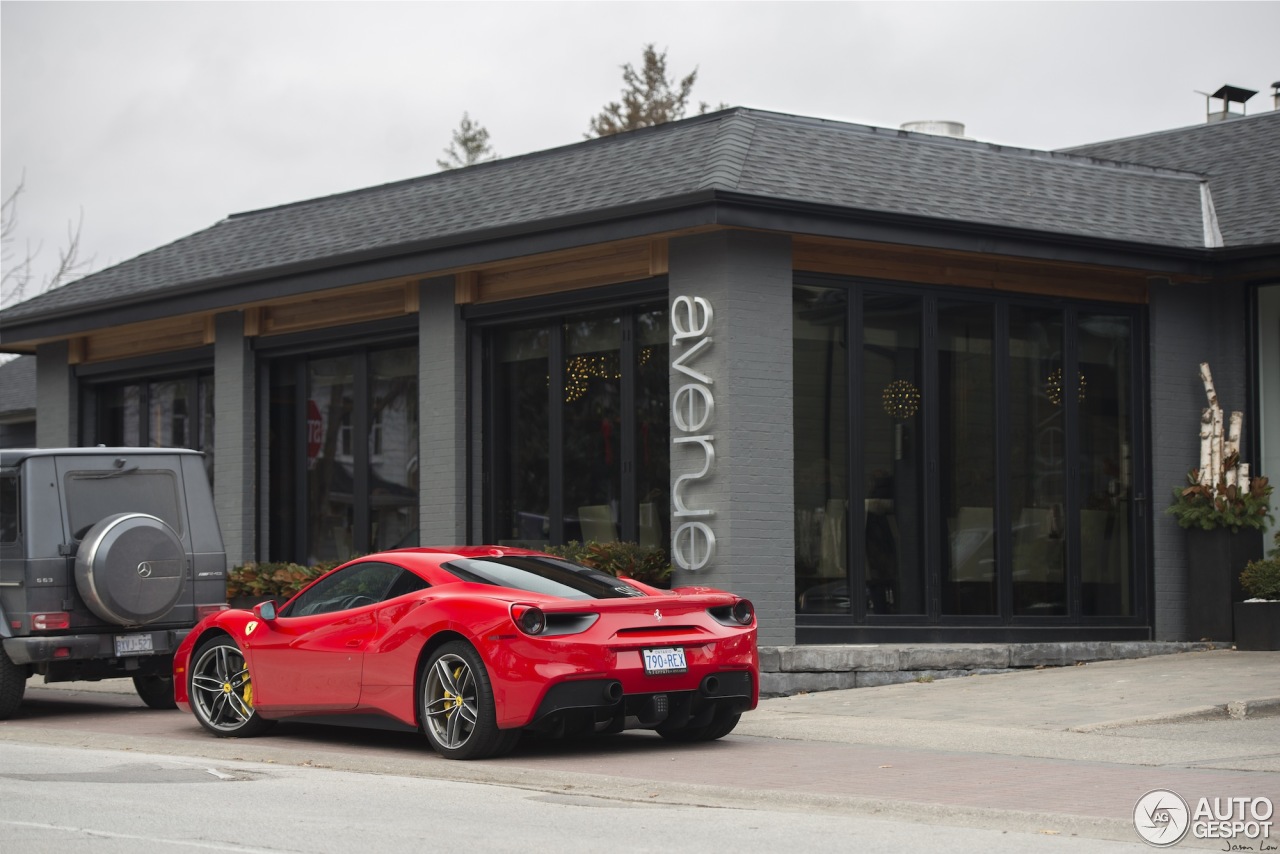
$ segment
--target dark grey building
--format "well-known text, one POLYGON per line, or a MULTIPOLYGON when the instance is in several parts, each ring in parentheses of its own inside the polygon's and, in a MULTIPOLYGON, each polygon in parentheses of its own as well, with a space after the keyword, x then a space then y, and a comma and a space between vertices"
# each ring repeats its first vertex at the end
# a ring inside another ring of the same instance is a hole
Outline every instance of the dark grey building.
POLYGON ((625 540, 668 547, 680 582, 727 587, 756 600, 764 644, 871 641, 1184 639, 1187 570, 1181 532, 1161 510, 1198 456, 1199 362, 1211 362, 1225 406, 1251 414, 1246 453, 1269 470, 1277 461, 1277 332, 1280 316, 1280 190, 1265 161, 1280 149, 1280 111, 1058 153, 736 108, 675 123, 359 191, 231 216, 211 227, 0 313, 1 350, 36 355, 39 444, 177 444, 207 452, 229 559, 325 560, 401 545, 484 541, 535 546, 572 540, 625 540))
POLYGON ((7 448, 30 447, 36 443, 36 413, 35 356, 20 356, 0 364, 0 447, 7 448))

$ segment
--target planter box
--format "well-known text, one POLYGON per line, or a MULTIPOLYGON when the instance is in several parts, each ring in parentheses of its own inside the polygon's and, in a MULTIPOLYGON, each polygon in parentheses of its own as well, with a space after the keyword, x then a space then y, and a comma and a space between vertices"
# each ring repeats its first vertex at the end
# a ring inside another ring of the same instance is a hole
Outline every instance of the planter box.
POLYGON ((1263 557, 1263 540, 1261 532, 1253 529, 1242 529, 1237 534, 1226 528, 1208 531, 1191 529, 1186 532, 1188 565, 1187 606, 1187 629, 1190 641, 1230 641, 1234 639, 1232 604, 1241 602, 1245 597, 1239 581, 1239 575, 1249 561, 1263 557))
POLYGON ((1262 602, 1237 602, 1233 605, 1236 648, 1240 650, 1280 650, 1280 601, 1264 601, 1262 602))

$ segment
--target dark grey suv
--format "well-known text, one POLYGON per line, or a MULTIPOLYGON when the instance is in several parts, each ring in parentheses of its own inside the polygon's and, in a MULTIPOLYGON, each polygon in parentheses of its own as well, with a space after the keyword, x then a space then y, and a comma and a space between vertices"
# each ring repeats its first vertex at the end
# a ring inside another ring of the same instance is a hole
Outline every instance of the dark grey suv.
POLYGON ((201 453, 181 449, 99 448, 0 450, 0 693, 0 720, 10 717, 20 705, 28 677, 38 673, 48 682, 132 677, 139 696, 152 708, 173 708, 172 655, 181 640, 204 614, 225 608, 226 558, 201 453))

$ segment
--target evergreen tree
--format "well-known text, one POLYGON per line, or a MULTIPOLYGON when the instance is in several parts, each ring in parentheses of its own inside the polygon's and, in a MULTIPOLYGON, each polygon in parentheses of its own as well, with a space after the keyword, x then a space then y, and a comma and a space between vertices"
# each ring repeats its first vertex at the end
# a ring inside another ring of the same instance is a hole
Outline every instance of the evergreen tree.
POLYGON ((442 170, 468 166, 481 162, 496 159, 498 155, 493 150, 489 143, 489 132, 484 127, 470 119, 465 111, 459 126, 453 133, 451 143, 448 148, 444 149, 447 159, 438 159, 437 164, 442 170))
MULTIPOLYGON (((629 63, 622 66, 624 86, 621 102, 610 102, 600 114, 591 120, 587 138, 606 136, 676 120, 684 117, 690 94, 697 77, 697 69, 678 82, 667 80, 666 51, 657 53, 654 44, 647 44, 643 52, 643 67, 639 72, 629 63)), ((701 112, 706 112, 707 106, 704 102, 701 106, 701 112)))

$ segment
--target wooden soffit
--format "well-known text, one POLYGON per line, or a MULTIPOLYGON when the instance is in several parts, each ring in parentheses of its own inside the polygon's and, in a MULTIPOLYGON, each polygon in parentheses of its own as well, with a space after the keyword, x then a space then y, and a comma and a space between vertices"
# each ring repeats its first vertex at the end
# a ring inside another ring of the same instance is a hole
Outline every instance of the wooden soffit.
POLYGON ((214 337, 213 315, 187 315, 108 328, 69 339, 69 363, 74 364, 100 362, 194 348, 213 343, 214 337))
POLYGON ((250 337, 292 333, 387 319, 416 313, 419 307, 418 288, 420 277, 364 285, 335 292, 324 292, 284 301, 245 307, 245 334, 250 337))
POLYGON ((1146 303, 1148 296, 1148 271, 1090 266, 1065 262, 1038 261, 1001 256, 826 238, 797 236, 793 241, 793 267, 798 272, 810 272, 1031 294, 1125 303, 1146 303))
POLYGON ((459 304, 489 303, 640 280, 668 273, 667 240, 660 238, 618 242, 528 257, 456 273, 455 301, 459 304))

